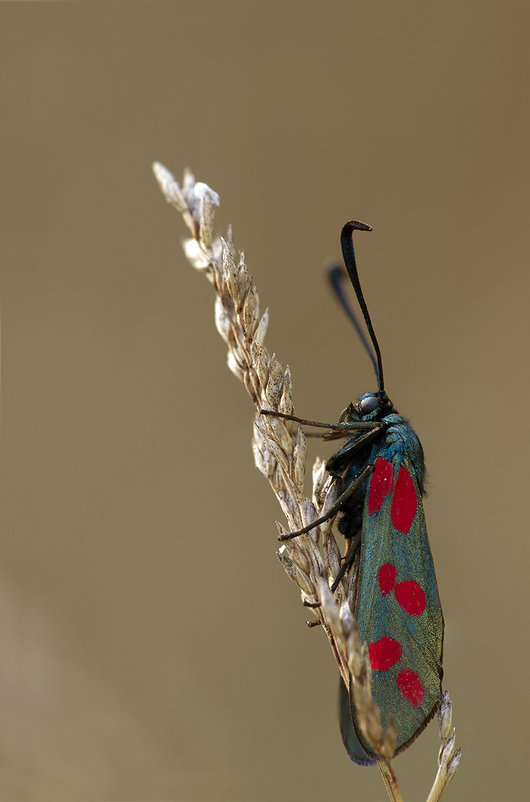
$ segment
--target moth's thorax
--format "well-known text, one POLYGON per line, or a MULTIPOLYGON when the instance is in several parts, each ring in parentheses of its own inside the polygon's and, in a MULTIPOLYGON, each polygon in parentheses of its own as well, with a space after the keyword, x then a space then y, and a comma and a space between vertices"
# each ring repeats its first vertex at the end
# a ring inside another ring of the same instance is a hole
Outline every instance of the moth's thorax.
POLYGON ((419 439, 407 420, 397 413, 393 412, 383 417, 380 422, 386 425, 385 435, 380 445, 380 455, 392 461, 396 456, 401 462, 406 456, 414 467, 420 486, 423 482, 425 470, 423 449, 419 439))
MULTIPOLYGON (((422 492, 425 473, 423 450, 419 439, 407 420, 396 411, 391 402, 387 398, 386 411, 378 407, 363 414, 362 407, 363 400, 375 397, 375 393, 362 395, 356 404, 350 404, 342 414, 341 419, 352 422, 371 422, 383 424, 385 428, 372 447, 369 459, 373 461, 378 455, 399 466, 406 457, 414 467, 419 485, 422 492)), ((356 471, 359 467, 354 460, 352 470, 356 471)), ((355 435, 347 444, 357 439, 360 435, 355 435)))
POLYGON ((356 404, 352 403, 341 413, 340 420, 344 422, 370 422, 382 424, 383 428, 368 452, 351 460, 347 457, 351 445, 362 436, 361 432, 354 434, 337 453, 328 462, 328 468, 338 475, 346 469, 346 477, 355 477, 366 461, 373 463, 378 456, 388 460, 398 469, 405 459, 409 460, 417 479, 420 490, 423 494, 425 471, 423 450, 420 441, 408 421, 399 414, 386 394, 367 393, 359 397, 356 404))

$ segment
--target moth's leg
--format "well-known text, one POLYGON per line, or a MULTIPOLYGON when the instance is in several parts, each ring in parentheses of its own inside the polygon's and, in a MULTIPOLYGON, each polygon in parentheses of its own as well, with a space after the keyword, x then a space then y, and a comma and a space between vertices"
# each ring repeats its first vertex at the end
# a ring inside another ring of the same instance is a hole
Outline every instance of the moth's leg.
MULTIPOLYGON (((360 549, 361 541, 361 534, 359 531, 352 539, 351 544, 346 554, 342 559, 342 565, 331 587, 331 593, 335 592, 341 580, 353 563, 360 549)), ((314 603, 304 602, 304 606, 311 608, 317 608, 321 606, 320 602, 314 603)), ((310 628, 320 625, 320 621, 307 621, 306 624, 310 628)))
MULTIPOLYGON (((272 416, 294 421, 303 425, 326 429, 346 434, 360 430, 371 430, 375 427, 381 428, 384 426, 376 422, 364 421, 329 423, 300 418, 296 416, 271 410, 261 409, 259 414, 272 416)), ((341 435, 337 434, 337 437, 341 435)))
POLYGON ((353 563, 360 549, 361 543, 361 532, 359 531, 351 540, 351 542, 347 552, 343 559, 343 561, 339 571, 331 587, 331 593, 335 592, 341 580, 353 563))
MULTIPOLYGON (((342 565, 330 589, 333 594, 336 591, 340 582, 353 563, 360 549, 361 541, 361 532, 359 532, 351 539, 351 544, 346 554, 342 559, 342 565)), ((309 629, 320 625, 321 621, 316 620, 312 621, 305 621, 309 629)), ((304 606, 311 608, 317 608, 321 607, 321 602, 314 603, 304 602, 304 606)))
POLYGON ((374 465, 368 464, 362 470, 348 486, 344 491, 331 506, 324 516, 317 519, 301 529, 297 531, 288 533, 278 537, 278 541, 285 541, 290 540, 308 532, 317 526, 335 516, 340 510, 343 505, 367 479, 374 470, 374 465))
MULTIPOLYGON (((320 602, 312 602, 304 601, 303 605, 308 608, 315 609, 322 607, 320 602)), ((306 621, 306 625, 310 628, 316 627, 321 625, 320 621, 315 619, 311 621, 306 621)))
MULTIPOLYGON (((353 423, 348 424, 352 433, 356 431, 364 431, 365 429, 367 433, 373 433, 375 439, 376 433, 381 433, 386 430, 387 426, 380 422, 366 422, 370 424, 370 428, 364 425, 362 430, 358 428, 354 428, 355 424, 353 423)), ((327 433, 313 435, 307 432, 306 431, 306 436, 315 436, 322 437, 325 441, 330 441, 346 437, 350 432, 343 430, 339 431, 331 431, 327 433)))
POLYGON ((358 437, 354 442, 347 444, 338 452, 327 460, 326 465, 326 470, 333 475, 341 475, 346 465, 355 453, 369 443, 377 439, 386 427, 377 423, 377 426, 373 426, 372 430, 366 432, 358 437), (335 462, 340 463, 335 469, 335 462))

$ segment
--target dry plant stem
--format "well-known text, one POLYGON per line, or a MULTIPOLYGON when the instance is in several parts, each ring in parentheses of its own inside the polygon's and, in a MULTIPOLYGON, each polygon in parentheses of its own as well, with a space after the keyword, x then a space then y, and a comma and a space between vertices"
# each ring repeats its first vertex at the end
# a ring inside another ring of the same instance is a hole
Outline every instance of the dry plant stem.
POLYGON ((461 760, 461 749, 455 749, 455 730, 452 726, 452 703, 448 692, 446 691, 443 696, 438 716, 440 737, 441 744, 438 757, 438 769, 436 777, 427 800, 427 802, 438 802, 442 797, 448 785, 456 772, 461 760))
POLYGON ((403 800, 399 789, 395 775, 390 765, 380 761, 378 765, 389 799, 392 802, 403 802, 403 800))
MULTIPOLYGON (((306 440, 299 423, 259 413, 263 409, 293 414, 291 372, 263 345, 268 323, 268 310, 261 314, 258 293, 242 252, 236 255, 230 229, 225 239, 213 237, 214 210, 219 204, 219 196, 204 183, 196 182, 192 174, 186 170, 181 188, 168 170, 157 162, 152 168, 166 199, 182 216, 192 236, 183 243, 187 258, 196 269, 204 273, 216 290, 215 319, 217 330, 228 346, 228 367, 244 384, 255 405, 253 448, 256 466, 267 477, 287 520, 288 529, 277 523, 279 535, 299 529, 325 514, 337 497, 334 481, 326 473, 324 464, 318 458, 313 467, 313 499, 305 498, 306 440)), ((335 593, 331 594, 330 587, 340 568, 340 551, 331 531, 333 520, 329 519, 306 534, 286 542, 279 550, 279 557, 287 573, 300 589, 303 602, 312 606, 314 615, 323 626, 342 677, 353 696, 362 734, 384 766, 382 773, 391 801, 400 802, 401 798, 390 763, 395 747, 395 731, 392 725, 383 728, 380 713, 371 696, 371 670, 367 647, 361 642, 353 613, 357 576, 356 572, 342 579, 335 593)))

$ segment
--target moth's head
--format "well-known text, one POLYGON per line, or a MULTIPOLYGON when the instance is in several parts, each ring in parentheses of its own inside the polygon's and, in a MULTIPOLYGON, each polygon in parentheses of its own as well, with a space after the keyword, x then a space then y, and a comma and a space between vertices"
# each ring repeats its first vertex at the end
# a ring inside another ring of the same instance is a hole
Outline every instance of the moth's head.
POLYGON ((393 404, 383 390, 375 393, 366 393, 359 397, 356 407, 356 411, 360 419, 365 421, 378 420, 385 415, 388 414, 394 410, 393 404))

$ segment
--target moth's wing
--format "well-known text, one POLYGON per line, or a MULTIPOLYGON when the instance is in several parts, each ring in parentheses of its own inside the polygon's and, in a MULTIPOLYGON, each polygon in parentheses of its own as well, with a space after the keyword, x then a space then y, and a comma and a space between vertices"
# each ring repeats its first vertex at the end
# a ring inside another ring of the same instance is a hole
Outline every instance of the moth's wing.
MULTIPOLYGON (((368 643, 372 670, 372 686, 374 699, 379 706, 384 725, 392 718, 397 728, 396 753, 407 747, 421 732, 438 708, 441 692, 443 637, 443 617, 426 529, 419 482, 413 465, 408 458, 394 457, 392 462, 379 456, 369 483, 364 508, 360 570, 356 611, 361 639, 368 643)), ((360 741, 355 714, 352 709, 352 726, 360 741)))
POLYGON ((362 745, 353 724, 351 707, 350 706, 350 694, 341 677, 340 679, 339 696, 339 720, 341 733, 344 745, 351 759, 356 763, 362 765, 371 765, 377 761, 377 757, 372 754, 366 747, 362 745))

